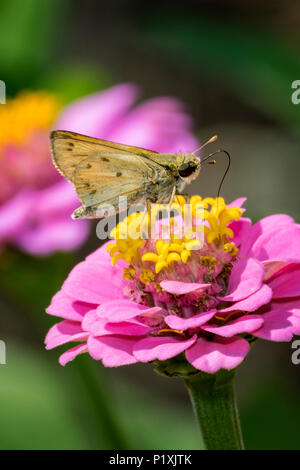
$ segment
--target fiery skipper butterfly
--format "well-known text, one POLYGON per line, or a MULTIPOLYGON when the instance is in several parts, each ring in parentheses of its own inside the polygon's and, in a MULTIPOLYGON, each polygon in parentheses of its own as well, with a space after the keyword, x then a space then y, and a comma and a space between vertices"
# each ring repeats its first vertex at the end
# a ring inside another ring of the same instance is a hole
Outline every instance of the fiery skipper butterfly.
MULTIPOLYGON (((97 211, 100 205, 107 204, 112 205, 118 211, 119 196, 126 196, 128 207, 133 204, 160 203, 171 202, 176 192, 182 192, 186 185, 197 177, 201 168, 201 161, 195 154, 199 149, 191 153, 164 154, 141 148, 98 139, 67 131, 54 130, 50 137, 52 158, 56 168, 69 182, 73 183, 82 206, 75 210, 72 217, 77 219, 98 218, 97 211)), ((209 143, 214 141, 218 138, 214 136, 200 148, 209 143)))

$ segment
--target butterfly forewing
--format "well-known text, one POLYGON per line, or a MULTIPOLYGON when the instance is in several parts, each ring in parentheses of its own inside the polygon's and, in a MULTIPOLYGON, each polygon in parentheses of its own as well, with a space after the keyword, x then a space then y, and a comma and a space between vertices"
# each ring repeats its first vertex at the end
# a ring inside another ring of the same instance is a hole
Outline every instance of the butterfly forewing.
POLYGON ((157 155, 157 153, 149 150, 137 147, 120 144, 104 140, 98 139, 67 131, 53 131, 50 138, 52 155, 54 164, 60 173, 68 179, 69 181, 74 182, 74 173, 77 166, 83 159, 100 154, 100 152, 113 153, 123 153, 127 155, 132 154, 149 157, 153 155, 157 155))
POLYGON ((162 154, 141 148, 98 139, 67 131, 52 131, 51 136, 51 149, 53 161, 59 172, 69 181, 73 183, 83 206, 82 210, 76 211, 76 217, 83 218, 88 216, 97 217, 97 206, 104 204, 111 204, 117 209, 119 196, 126 196, 128 200, 128 206, 133 204, 149 200, 153 202, 169 200, 175 183, 173 169, 177 167, 177 156, 170 154, 162 154))

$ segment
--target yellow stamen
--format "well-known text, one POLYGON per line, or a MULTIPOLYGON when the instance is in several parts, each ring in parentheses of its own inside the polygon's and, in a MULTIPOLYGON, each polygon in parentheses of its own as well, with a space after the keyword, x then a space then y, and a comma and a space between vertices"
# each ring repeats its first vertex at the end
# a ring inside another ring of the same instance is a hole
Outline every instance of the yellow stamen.
POLYGON ((228 254, 229 252, 232 256, 236 256, 239 250, 238 249, 235 245, 234 242, 232 242, 224 244, 224 249, 228 254))
POLYGON ((191 255, 190 251, 189 251, 185 249, 181 252, 181 258, 182 262, 186 264, 188 259, 191 255))
POLYGON ((136 274, 136 270, 131 266, 128 268, 124 268, 123 273, 123 279, 128 280, 134 280, 134 278, 136 274))
POLYGON ((201 256, 200 259, 200 264, 206 267, 208 267, 210 268, 214 266, 220 264, 214 256, 201 256))
POLYGON ((215 318, 224 322, 228 321, 236 312, 232 311, 233 312, 230 312, 227 316, 223 317, 216 315, 214 315, 214 319, 215 318))
POLYGON ((181 253, 183 251, 184 247, 185 246, 178 244, 180 243, 171 243, 169 247, 169 250, 173 252, 176 252, 181 253))
POLYGON ((175 252, 168 254, 167 259, 167 263, 168 265, 175 261, 181 261, 181 256, 177 253, 173 253, 175 252))
POLYGON ((142 261, 146 262, 148 261, 156 263, 159 259, 159 256, 157 254, 150 252, 146 253, 142 256, 142 261))
POLYGON ((166 329, 163 329, 159 330, 157 334, 159 335, 164 334, 173 334, 184 335, 184 332, 182 330, 170 329, 164 328, 166 329))
POLYGON ((155 280, 155 274, 149 269, 143 269, 142 273, 139 276, 139 278, 143 283, 148 285, 149 284, 155 280))
POLYGON ((155 266, 155 271, 157 274, 163 269, 168 266, 166 261, 161 260, 157 262, 155 266))

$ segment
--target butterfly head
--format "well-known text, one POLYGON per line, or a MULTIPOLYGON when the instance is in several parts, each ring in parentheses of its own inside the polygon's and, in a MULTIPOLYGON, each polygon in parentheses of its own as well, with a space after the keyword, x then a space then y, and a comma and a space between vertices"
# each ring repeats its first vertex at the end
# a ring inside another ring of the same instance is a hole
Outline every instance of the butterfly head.
POLYGON ((199 158, 194 155, 190 153, 186 153, 188 154, 185 154, 183 159, 181 163, 178 168, 178 172, 180 179, 182 179, 187 184, 189 183, 196 178, 199 174, 201 167, 201 163, 199 158))

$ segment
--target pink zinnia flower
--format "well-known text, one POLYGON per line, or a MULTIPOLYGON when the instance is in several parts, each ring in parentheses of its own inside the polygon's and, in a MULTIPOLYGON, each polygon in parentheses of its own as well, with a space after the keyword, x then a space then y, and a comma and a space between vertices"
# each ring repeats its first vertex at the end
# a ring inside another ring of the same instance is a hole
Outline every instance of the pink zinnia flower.
POLYGON ((53 95, 40 92, 24 93, 0 107, 0 247, 8 243, 13 244, 27 252, 36 255, 47 255, 57 250, 70 251, 80 245, 87 237, 89 224, 85 221, 75 221, 69 216, 80 203, 72 186, 61 177, 52 164, 49 151, 49 133, 52 128, 69 130, 105 139, 128 144, 138 145, 162 152, 168 149, 172 151, 196 148, 197 142, 190 132, 191 120, 183 111, 182 103, 173 98, 160 98, 149 100, 133 108, 137 95, 136 87, 129 84, 123 84, 84 98, 69 105, 58 115, 59 103, 53 95))
POLYGON ((0 124, 1 128, 0 149, 0 245, 13 244, 30 254, 39 255, 46 255, 58 250, 71 250, 78 246, 86 237, 88 233, 88 225, 84 222, 77 225, 70 218, 70 212, 77 206, 77 198, 74 191, 57 173, 51 162, 49 150, 49 132, 59 111, 59 104, 55 96, 42 92, 26 92, 9 101, 0 108, 0 124))
MULTIPOLYGON (((87 352, 96 360, 101 360, 105 366, 112 367, 142 362, 163 361, 181 358, 196 369, 213 374, 221 368, 230 370, 238 366, 248 353, 252 341, 256 338, 278 341, 289 341, 293 335, 300 333, 300 228, 289 216, 280 214, 267 217, 252 225, 250 219, 242 217, 242 205, 246 199, 241 198, 227 206, 222 198, 216 199, 193 196, 190 201, 194 212, 199 206, 204 208, 204 245, 186 234, 179 239, 174 229, 169 240, 147 240, 133 237, 121 238, 120 234, 129 229, 131 222, 140 221, 141 214, 135 214, 127 218, 127 226, 122 221, 114 231, 115 240, 101 247, 73 269, 60 290, 53 298, 47 313, 65 319, 52 327, 46 338, 47 350, 70 342, 80 343, 60 356, 60 362, 63 366, 79 354, 87 352)), ((180 226, 180 215, 173 220, 173 226, 180 226)), ((184 205, 184 197, 178 196, 179 204, 184 205)))

